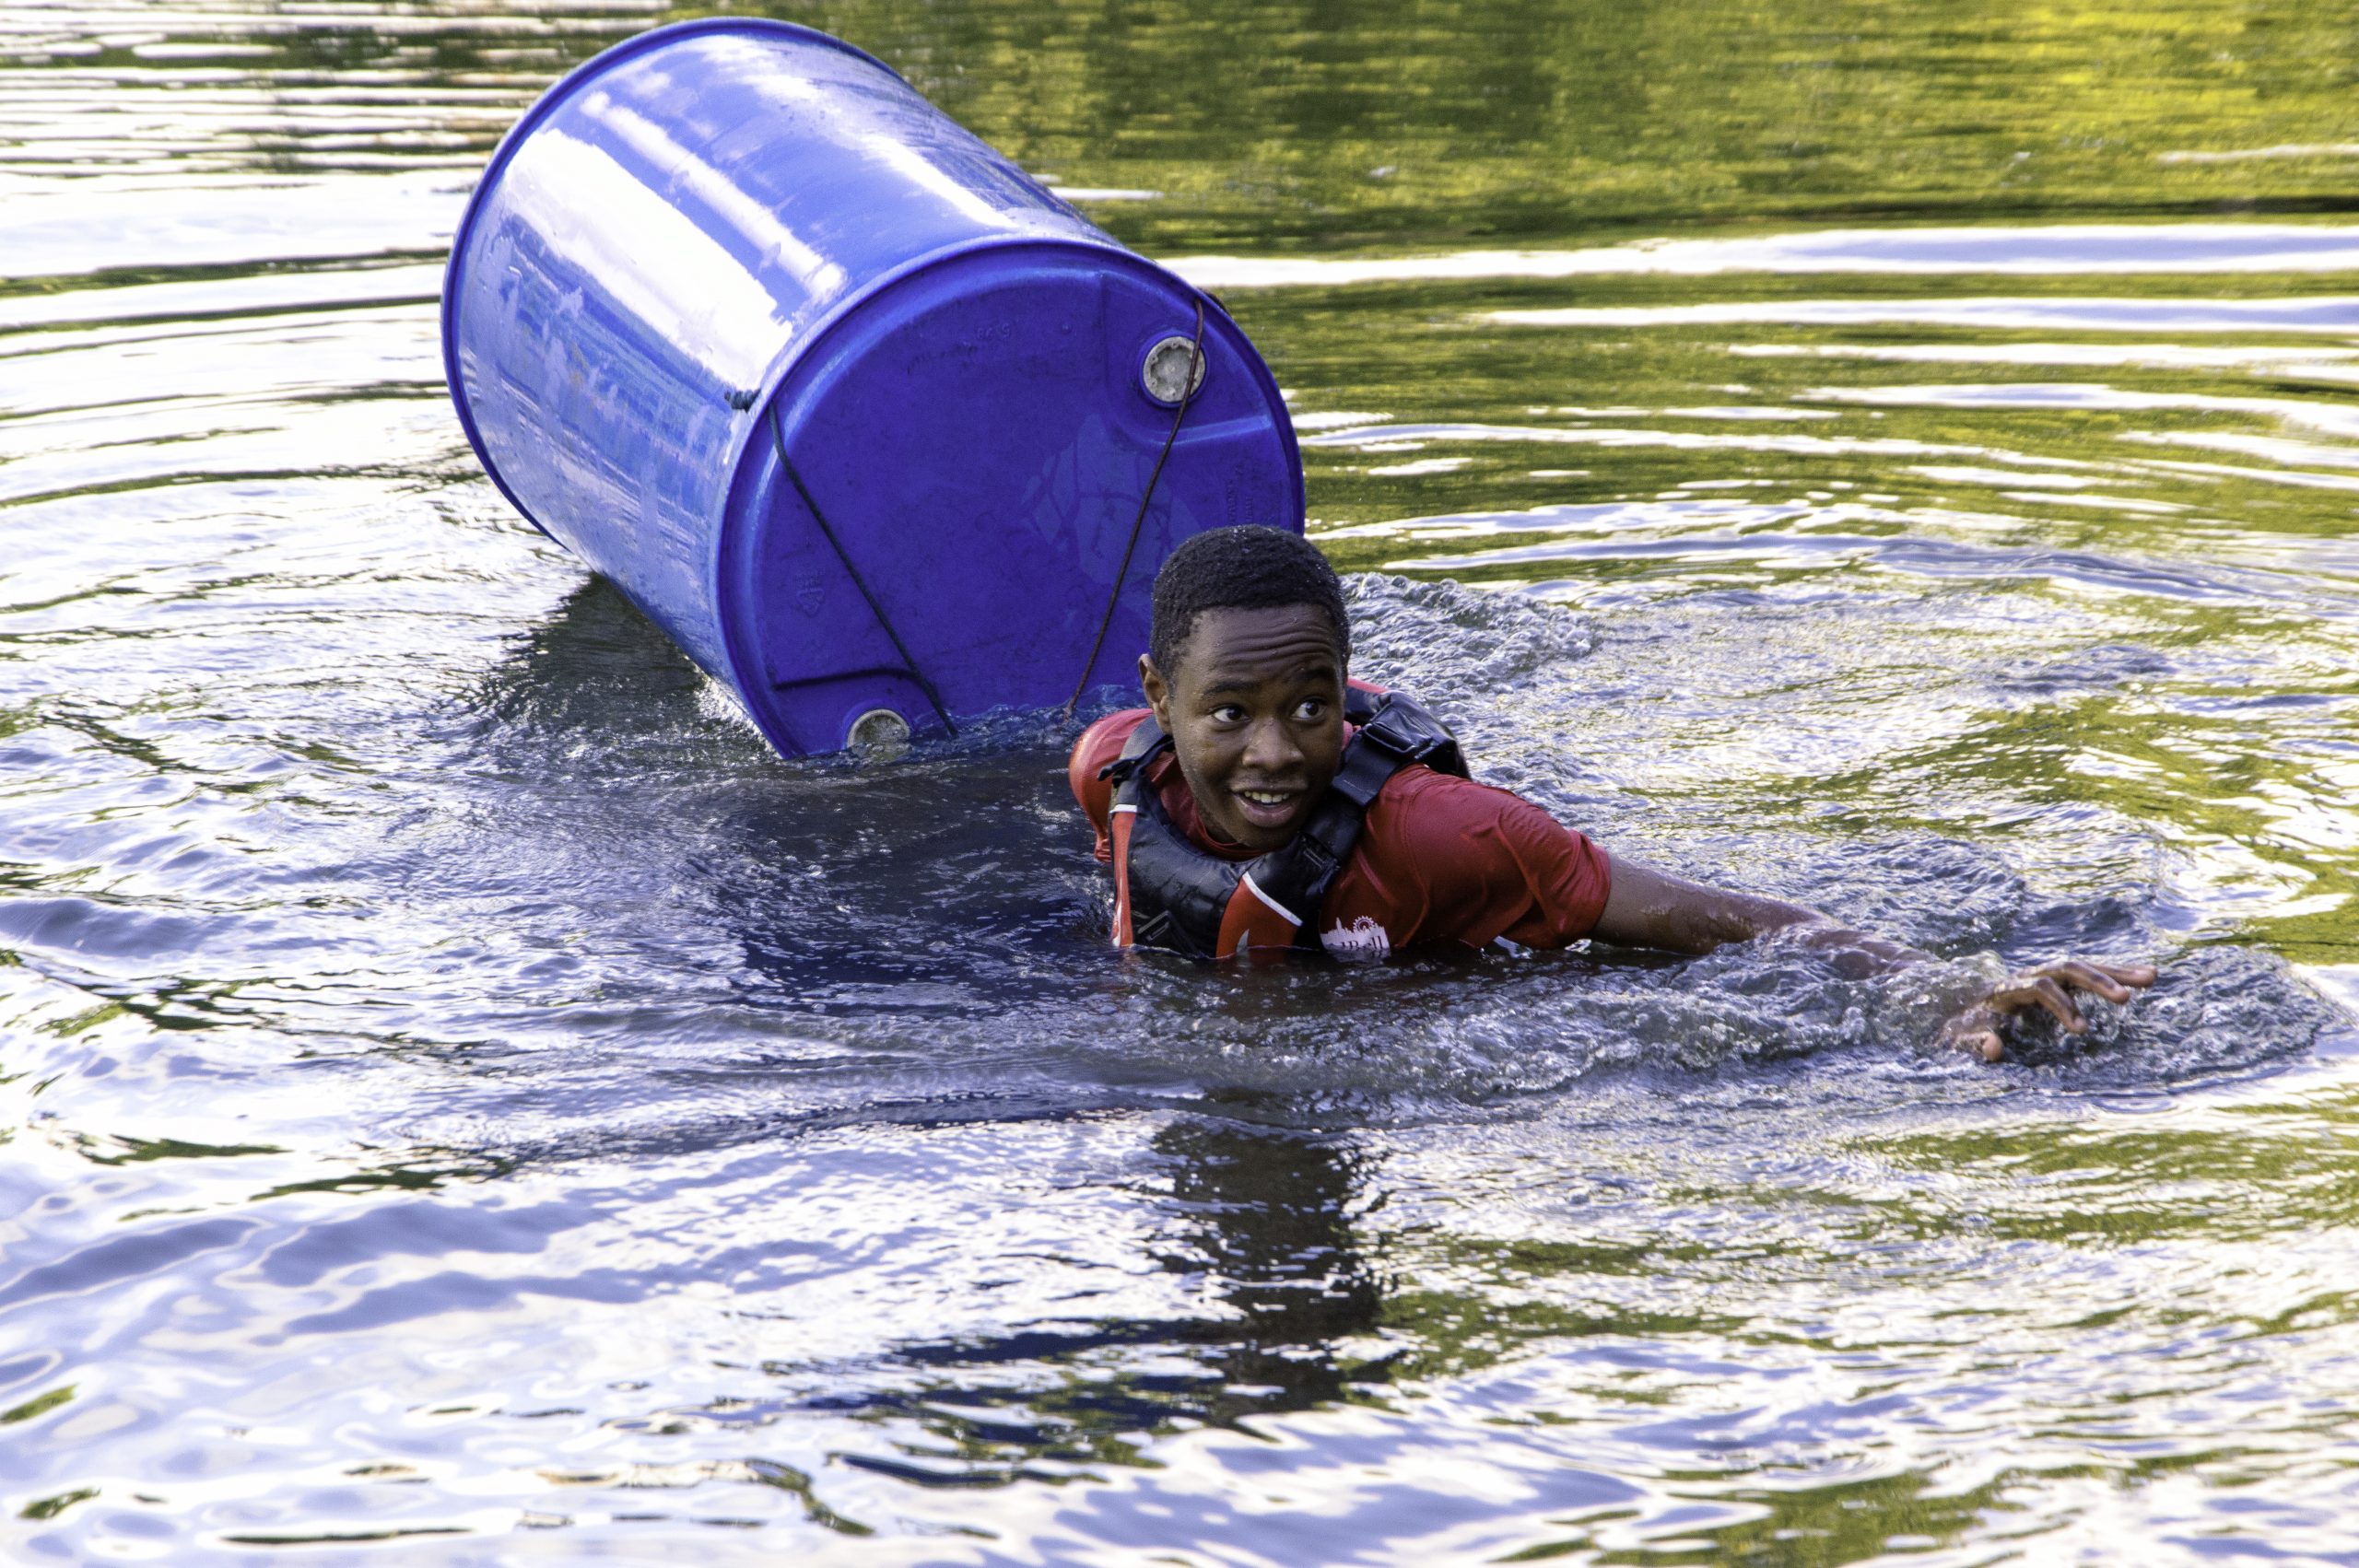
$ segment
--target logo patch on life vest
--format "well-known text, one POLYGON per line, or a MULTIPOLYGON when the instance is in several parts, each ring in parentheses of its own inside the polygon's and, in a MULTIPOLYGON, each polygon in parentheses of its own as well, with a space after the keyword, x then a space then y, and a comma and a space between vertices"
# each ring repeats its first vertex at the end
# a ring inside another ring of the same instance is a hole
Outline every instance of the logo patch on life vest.
POLYGON ((1372 917, 1361 916, 1346 928, 1340 921, 1320 937, 1326 953, 1339 959, 1374 961, 1385 959, 1391 952, 1390 932, 1372 917))

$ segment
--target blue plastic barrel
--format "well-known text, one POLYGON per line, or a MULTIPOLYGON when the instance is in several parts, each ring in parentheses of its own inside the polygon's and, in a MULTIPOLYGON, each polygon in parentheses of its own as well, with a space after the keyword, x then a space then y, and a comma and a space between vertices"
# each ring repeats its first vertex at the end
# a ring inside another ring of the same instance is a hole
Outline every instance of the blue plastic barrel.
POLYGON ((1211 298, 1120 245, 863 53, 808 28, 752 18, 711 18, 658 29, 607 51, 558 82, 502 141, 460 224, 441 300, 445 368, 462 423, 484 466, 517 509, 615 583, 706 670, 733 689, 770 742, 787 755, 836 750, 877 709, 921 731, 995 708, 1060 705, 1079 685, 1126 682, 1147 635, 1147 587, 1164 555, 1191 532, 1234 522, 1302 526, 1300 459, 1277 387, 1245 335, 1211 298), (1100 654, 1084 670, 1174 413, 1180 421, 1100 654), (1201 307, 1203 373, 1180 405, 1201 307))

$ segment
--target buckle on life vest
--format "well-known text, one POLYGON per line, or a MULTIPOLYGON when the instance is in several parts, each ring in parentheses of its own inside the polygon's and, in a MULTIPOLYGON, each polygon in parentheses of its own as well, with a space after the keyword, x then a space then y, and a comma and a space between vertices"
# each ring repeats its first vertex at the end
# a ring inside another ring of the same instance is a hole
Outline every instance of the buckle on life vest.
POLYGON ((1419 704, 1398 694, 1388 694, 1359 729, 1355 740, 1379 747, 1399 760, 1396 766, 1420 763, 1438 771, 1466 778, 1468 771, 1454 735, 1440 720, 1419 704))

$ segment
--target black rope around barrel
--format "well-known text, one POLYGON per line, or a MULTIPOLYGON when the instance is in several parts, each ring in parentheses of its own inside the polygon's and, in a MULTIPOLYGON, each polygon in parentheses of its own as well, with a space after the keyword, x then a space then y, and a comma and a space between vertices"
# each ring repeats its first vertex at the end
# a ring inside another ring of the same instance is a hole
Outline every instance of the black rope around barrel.
POLYGON ((896 650, 908 674, 921 689, 946 730, 954 735, 957 731, 937 690, 911 657, 877 598, 865 583, 789 455, 776 399, 769 405, 768 417, 775 450, 781 468, 896 650))
POLYGON ((1143 493, 1097 631, 1074 688, 1062 710, 1062 719, 1071 720, 1104 645, 1157 482, 1170 454, 1204 368, 1201 346, 1205 319, 1202 298, 1195 299, 1195 324, 1191 345, 1191 361, 1168 432, 1143 493))

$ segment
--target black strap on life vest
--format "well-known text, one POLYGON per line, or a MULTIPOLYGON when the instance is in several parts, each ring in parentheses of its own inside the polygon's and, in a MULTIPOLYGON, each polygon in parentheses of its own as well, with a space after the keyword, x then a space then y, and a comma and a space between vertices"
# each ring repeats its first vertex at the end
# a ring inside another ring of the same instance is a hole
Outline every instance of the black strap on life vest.
POLYGON ((1465 778, 1468 770, 1453 733, 1422 705, 1401 694, 1349 688, 1344 718, 1357 726, 1332 783, 1300 832, 1284 847, 1248 862, 1224 860, 1195 847, 1170 819, 1146 774, 1172 741, 1151 716, 1140 723, 1117 759, 1099 775, 1115 782, 1110 822, 1117 884, 1114 942, 1164 947, 1202 958, 1226 959, 1244 947, 1320 947, 1317 927, 1325 895, 1356 845, 1368 807, 1394 774, 1414 764, 1465 778))

